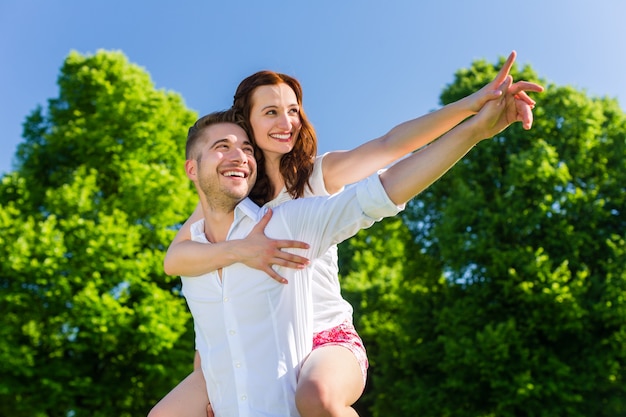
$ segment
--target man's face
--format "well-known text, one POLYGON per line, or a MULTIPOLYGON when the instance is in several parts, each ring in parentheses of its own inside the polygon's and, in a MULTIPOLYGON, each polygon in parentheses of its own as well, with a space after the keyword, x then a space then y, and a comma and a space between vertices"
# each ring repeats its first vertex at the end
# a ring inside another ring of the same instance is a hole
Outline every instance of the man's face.
POLYGON ((230 210, 248 195, 256 181, 256 161, 254 157, 254 149, 244 130, 240 127, 231 123, 219 123, 211 126, 204 131, 201 141, 202 146, 199 160, 191 161, 192 167, 191 172, 188 166, 188 174, 195 182, 205 197, 208 204, 214 207, 230 210))

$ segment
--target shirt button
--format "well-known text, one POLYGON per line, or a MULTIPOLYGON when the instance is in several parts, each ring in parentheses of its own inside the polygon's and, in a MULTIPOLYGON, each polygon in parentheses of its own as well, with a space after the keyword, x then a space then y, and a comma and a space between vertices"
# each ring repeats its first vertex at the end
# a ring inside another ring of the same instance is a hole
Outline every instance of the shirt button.
POLYGON ((236 362, 235 364, 236 368, 241 368, 241 363, 240 362, 236 362))
POLYGON ((229 300, 229 298, 228 297, 224 297, 223 301, 226 302, 230 301, 229 300))
POLYGON ((235 335, 236 333, 236 331, 234 330, 230 330, 229 333, 231 335, 235 335))
POLYGON ((242 395, 241 398, 242 401, 246 401, 247 400, 247 396, 246 395, 242 395))

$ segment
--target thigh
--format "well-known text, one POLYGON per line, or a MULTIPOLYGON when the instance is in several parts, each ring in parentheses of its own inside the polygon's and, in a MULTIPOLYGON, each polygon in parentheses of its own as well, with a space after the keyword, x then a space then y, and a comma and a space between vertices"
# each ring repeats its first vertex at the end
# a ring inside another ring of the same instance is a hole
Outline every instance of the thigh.
POLYGON ((364 387, 363 373, 355 355, 347 348, 337 345, 326 345, 317 348, 311 352, 305 361, 301 370, 298 383, 298 390, 305 390, 312 386, 326 395, 335 397, 337 402, 349 406, 355 403, 362 394, 364 387))
POLYGON ((149 417, 207 417, 207 406, 209 402, 205 381, 200 367, 194 371, 182 381, 160 401, 150 412, 149 417))

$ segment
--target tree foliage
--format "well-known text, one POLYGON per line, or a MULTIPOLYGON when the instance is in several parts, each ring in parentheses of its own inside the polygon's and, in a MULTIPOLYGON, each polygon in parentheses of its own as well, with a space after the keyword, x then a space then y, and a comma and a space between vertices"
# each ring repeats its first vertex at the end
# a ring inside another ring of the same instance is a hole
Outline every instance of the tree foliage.
MULTIPOLYGON (((400 217, 385 219, 368 229, 360 231, 357 235, 339 246, 340 269, 342 273, 342 291, 345 298, 353 304, 355 325, 366 346, 369 362, 368 380, 365 393, 355 406, 361 416, 371 415, 369 410, 381 402, 381 398, 390 396, 389 400, 395 401, 403 396, 396 389, 405 390, 411 383, 411 375, 432 364, 437 352, 429 349, 435 346, 427 329, 433 319, 434 305, 438 303, 440 292, 447 290, 441 272, 441 265, 418 249, 408 228, 400 217), (420 333, 405 330, 406 317, 410 317, 420 323, 416 328, 420 333), (420 346, 418 355, 411 349, 407 351, 407 346, 420 346), (417 317, 413 316, 416 309, 424 313, 417 317), (398 363, 403 364, 406 368, 399 368, 398 363)), ((432 386, 410 387, 422 392, 432 386)), ((405 414, 396 413, 386 415, 416 415, 410 412, 405 414)))
POLYGON ((195 117, 177 94, 156 89, 146 71, 128 62, 122 53, 101 51, 89 57, 72 52, 63 63, 58 80, 59 97, 49 100, 47 109, 35 109, 24 124, 24 142, 18 147, 18 170, 4 177, 0 189, 0 291, 1 303, 0 382, 0 414, 19 416, 126 416, 143 414, 190 369, 193 342, 188 310, 178 292, 178 281, 162 273, 163 252, 173 236, 173 227, 186 217, 196 200, 183 170, 185 133, 195 117))
MULTIPOLYGON (((362 309, 357 310, 362 331, 372 364, 370 388, 363 400, 374 416, 613 416, 626 414, 626 260, 625 256, 626 206, 626 117, 615 100, 590 97, 574 88, 551 85, 537 98, 534 128, 527 132, 517 124, 476 148, 444 177, 410 203, 404 218, 415 240, 398 252, 395 242, 377 255, 377 269, 368 267, 367 288, 382 288, 364 306, 363 293, 347 293, 362 309), (441 267, 438 274, 421 267, 423 263, 441 267), (399 253, 406 257, 404 262, 394 261, 399 253), (392 275, 384 268, 395 265, 392 275)), ((468 69, 458 71, 454 82, 441 95, 444 105, 472 92, 495 76, 496 67, 484 61, 477 61, 468 69)), ((514 70, 514 79, 537 80, 537 75, 529 67, 514 70)), ((343 270, 348 288, 353 288, 360 264, 343 270)), ((355 248, 359 257, 370 251, 359 240, 344 243, 355 248)))
MULTIPOLYGON (((402 219, 386 219, 339 246, 344 294, 354 305, 357 327, 368 349, 371 368, 367 391, 357 406, 361 416, 614 416, 626 414, 624 370, 626 355, 626 214, 626 117, 614 99, 594 98, 568 87, 551 86, 537 98, 535 126, 527 133, 517 124, 491 140, 481 143, 449 173, 410 203, 402 219)), ((177 94, 156 89, 145 70, 129 63, 122 53, 101 51, 90 56, 71 53, 63 63, 58 81, 59 95, 27 116, 16 171, 1 178, 0 192, 0 414, 19 416, 141 416, 189 371, 193 344, 191 318, 179 293, 179 281, 162 273, 162 257, 178 223, 186 218, 197 200, 183 169, 185 130, 196 118, 177 94)), ((493 78, 497 68, 481 60, 460 71, 441 96, 444 104, 466 95, 493 78)), ((538 79, 529 67, 512 71, 515 79, 538 79)))

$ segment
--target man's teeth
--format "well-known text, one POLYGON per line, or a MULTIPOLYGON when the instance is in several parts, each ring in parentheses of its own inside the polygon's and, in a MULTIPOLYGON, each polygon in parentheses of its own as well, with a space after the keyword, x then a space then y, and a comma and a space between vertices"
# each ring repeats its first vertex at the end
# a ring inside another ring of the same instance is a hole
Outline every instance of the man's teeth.
POLYGON ((244 173, 236 171, 229 171, 224 173, 224 176, 231 177, 239 177, 243 178, 245 177, 244 173))

